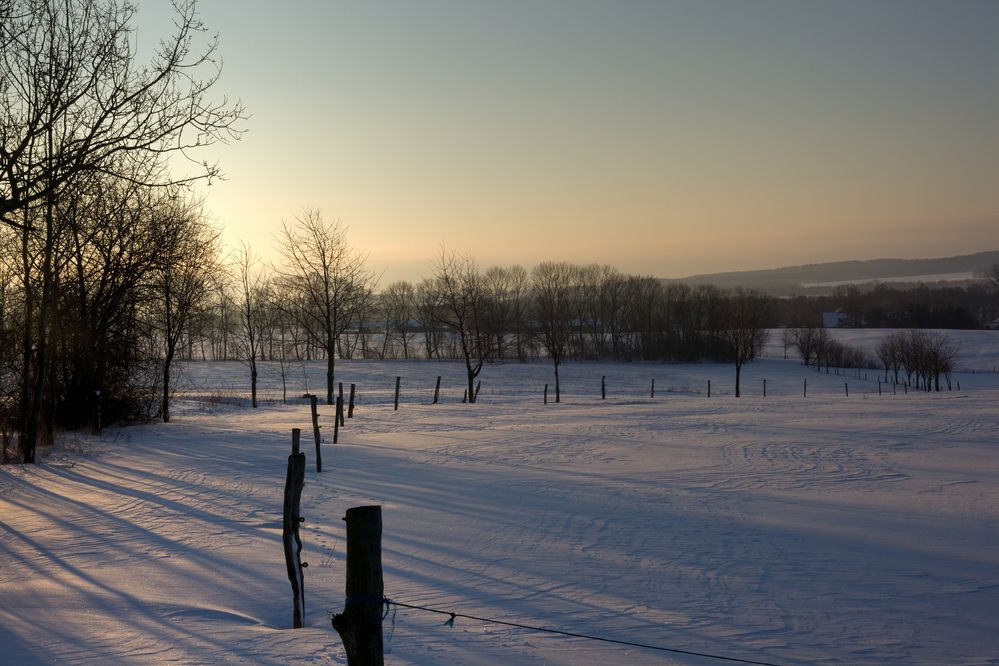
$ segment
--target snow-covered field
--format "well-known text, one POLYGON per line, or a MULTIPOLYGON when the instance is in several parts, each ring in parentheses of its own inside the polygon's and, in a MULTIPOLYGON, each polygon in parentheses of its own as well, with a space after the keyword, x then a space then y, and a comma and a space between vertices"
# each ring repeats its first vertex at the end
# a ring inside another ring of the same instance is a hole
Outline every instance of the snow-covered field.
MULTIPOLYGON (((345 663, 342 646, 327 617, 344 599, 344 511, 353 505, 382 504, 386 596, 405 603, 619 640, 778 664, 999 664, 999 383, 999 333, 964 332, 959 392, 878 394, 875 371, 826 376, 786 360, 775 344, 744 372, 744 398, 734 398, 730 365, 573 364, 563 367, 564 404, 542 405, 542 384, 553 381, 548 363, 491 365, 483 370, 479 405, 463 405, 460 363, 342 361, 337 379, 358 384, 358 407, 336 444, 324 443, 324 473, 316 474, 311 450, 303 500, 307 628, 291 630, 291 595, 281 547, 281 504, 291 427, 301 427, 310 443, 308 406, 300 399, 281 406, 277 367, 264 366, 265 405, 249 410, 242 364, 189 364, 173 423, 106 431, 103 437, 69 435, 36 466, 0 468, 0 663, 345 663), (441 405, 430 405, 436 375, 443 375, 441 405), (395 376, 403 377, 400 409, 392 410, 395 376), (607 400, 600 400, 600 376, 606 376, 607 400)), ((541 633, 459 618, 451 629, 444 616, 401 608, 386 618, 387 664, 717 664, 718 660, 541 633)), ((289 394, 321 390, 322 363, 294 366, 289 394)), ((325 435, 332 440, 332 408, 320 406, 325 435)), ((865 345, 865 332, 843 336, 865 345)))

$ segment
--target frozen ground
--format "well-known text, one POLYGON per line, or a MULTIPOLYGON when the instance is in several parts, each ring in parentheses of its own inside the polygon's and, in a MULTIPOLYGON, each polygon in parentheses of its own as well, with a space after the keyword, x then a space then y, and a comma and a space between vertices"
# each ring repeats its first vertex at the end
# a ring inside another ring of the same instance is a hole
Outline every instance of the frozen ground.
MULTIPOLYGON (((324 444, 324 473, 315 474, 311 450, 303 500, 307 628, 291 631, 291 595, 280 540, 281 496, 292 427, 309 428, 308 408, 300 400, 281 406, 276 367, 265 368, 267 403, 255 411, 247 408, 241 364, 191 364, 174 423, 111 430, 102 437, 67 437, 36 466, 0 468, 0 663, 346 663, 327 616, 343 602, 344 510, 371 502, 383 505, 386 596, 398 601, 561 630, 779 664, 998 664, 999 649, 999 375, 983 371, 999 361, 999 334, 966 348, 960 392, 878 394, 874 372, 826 376, 781 359, 779 348, 746 369, 744 398, 733 398, 731 367, 710 365, 575 364, 564 367, 565 403, 541 405, 541 387, 551 377, 548 364, 487 366, 479 405, 461 405, 461 365, 423 362, 340 362, 338 378, 359 385, 358 409, 336 445, 324 444), (429 406, 436 375, 443 375, 442 404, 429 406), (402 376, 402 405, 392 411, 394 376, 402 376), (607 376, 607 401, 599 400, 600 376, 607 376)), ((526 631, 459 618, 452 630, 439 615, 401 609, 386 622, 387 664, 712 664, 724 662, 526 631)), ((321 364, 294 368, 292 395, 320 386, 321 364)), ((321 424, 331 440, 332 410, 321 406, 321 424)))

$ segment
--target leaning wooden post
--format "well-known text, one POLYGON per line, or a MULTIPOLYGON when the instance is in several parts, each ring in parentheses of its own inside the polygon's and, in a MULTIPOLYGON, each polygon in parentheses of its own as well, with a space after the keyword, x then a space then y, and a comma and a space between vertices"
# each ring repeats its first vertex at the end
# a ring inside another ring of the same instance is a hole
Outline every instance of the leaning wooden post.
POLYGON ((544 395, 543 404, 547 405, 548 401, 548 385, 547 382, 544 386, 544 395))
POLYGON ((401 377, 397 375, 395 384, 394 405, 394 410, 398 411, 399 399, 400 387, 401 377))
POLYGON ((845 382, 844 384, 845 390, 845 396, 848 397, 849 397, 848 383, 845 382))
POLYGON ((606 399, 606 387, 605 376, 601 376, 601 399, 604 400, 606 399))
POLYGON ((318 414, 317 405, 318 399, 316 395, 310 395, 310 403, 312 423, 315 444, 316 454, 316 469, 317 473, 321 473, 322 469, 322 465, 320 444, 321 440, 320 435, 320 427, 318 423, 318 414))
POLYGON ((441 376, 437 376, 436 383, 434 391, 434 395, 432 404, 438 404, 440 384, 441 380, 441 376))
POLYGON ((304 604, 304 568, 308 565, 301 562, 302 545, 299 528, 304 519, 301 515, 300 502, 304 484, 305 466, 305 455, 299 451, 301 430, 295 427, 292 432, 292 453, 289 457, 284 495, 283 516, 283 543, 288 576, 291 583, 293 595, 293 628, 303 628, 304 604))
POLYGON ((348 509, 344 518, 346 522, 346 578, 345 603, 343 612, 332 616, 332 624, 344 643, 348 666, 382 666, 384 662, 383 651, 382 618, 384 591, 381 558, 381 545, 382 523, 380 506, 363 506, 348 509))
POLYGON ((356 385, 352 382, 350 386, 349 402, 347 414, 347 418, 353 418, 353 414, 355 402, 356 385))

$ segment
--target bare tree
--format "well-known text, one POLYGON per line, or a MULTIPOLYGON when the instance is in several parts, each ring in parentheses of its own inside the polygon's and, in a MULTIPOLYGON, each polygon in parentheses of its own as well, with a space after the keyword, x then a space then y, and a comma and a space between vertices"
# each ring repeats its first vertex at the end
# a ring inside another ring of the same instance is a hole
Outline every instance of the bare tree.
POLYGON ((358 317, 358 312, 363 310, 373 290, 374 278, 365 265, 365 257, 351 248, 347 241, 347 227, 339 221, 326 222, 318 210, 306 210, 292 226, 284 222, 277 239, 277 247, 284 263, 276 269, 279 279, 295 296, 290 303, 295 321, 308 332, 310 337, 325 353, 327 361, 326 386, 327 404, 334 404, 335 360, 337 353, 337 340, 358 317))
POLYGON ((189 150, 238 136, 238 125, 244 115, 241 104, 211 100, 209 92, 219 78, 216 37, 206 38, 193 0, 175 2, 174 33, 163 39, 149 64, 138 65, 133 36, 135 6, 111 0, 63 0, 59 1, 9 0, 0 25, 0 182, 0 221, 19 229, 25 222, 15 214, 56 194, 77 175, 97 171, 133 178, 140 173, 144 182, 159 185, 218 176, 218 165, 190 162, 197 168, 188 174, 170 176, 164 169, 150 171, 118 170, 127 160, 154 161, 171 152, 187 156, 189 150))
POLYGON ((416 334, 412 323, 415 318, 416 300, 416 288, 409 282, 404 280, 394 282, 387 287, 382 295, 383 306, 386 314, 386 339, 391 339, 400 345, 405 359, 409 359, 411 347, 416 334))
POLYGON ((494 353, 491 320, 491 305, 483 276, 472 259, 468 256, 449 253, 442 246, 441 253, 434 266, 435 283, 439 294, 440 310, 443 321, 455 331, 466 368, 468 403, 476 402, 474 383, 484 364, 494 353))
POLYGON ((741 370, 744 363, 752 360, 760 354, 769 332, 768 328, 770 303, 768 298, 761 293, 754 290, 738 288, 727 297, 725 306, 724 325, 719 334, 727 345, 736 370, 735 389, 736 398, 741 396, 741 370))
POLYGON ((251 391, 251 403, 253 408, 258 408, 257 385, 258 376, 257 361, 260 356, 261 336, 265 323, 264 319, 267 313, 266 305, 268 301, 268 283, 259 261, 253 254, 249 245, 243 243, 235 252, 234 263, 239 283, 239 297, 238 304, 241 333, 239 346, 242 358, 247 364, 250 371, 251 391))
POLYGON ((197 209, 190 204, 175 199, 174 205, 162 211, 162 235, 160 239, 160 264, 154 274, 152 286, 157 312, 154 325, 160 334, 163 354, 161 416, 164 423, 170 421, 171 371, 179 346, 196 311, 207 298, 214 277, 222 269, 219 260, 219 232, 207 225, 197 209))
POLYGON ((440 358, 444 335, 441 297, 435 279, 425 278, 416 286, 416 314, 420 322, 424 339, 424 352, 427 359, 440 358))
POLYGON ((543 262, 535 267, 532 272, 532 281, 534 300, 534 317, 539 325, 539 333, 546 351, 554 367, 555 387, 555 402, 560 403, 560 377, 559 370, 567 352, 574 332, 573 309, 573 282, 576 271, 572 265, 562 262, 557 263, 543 262))

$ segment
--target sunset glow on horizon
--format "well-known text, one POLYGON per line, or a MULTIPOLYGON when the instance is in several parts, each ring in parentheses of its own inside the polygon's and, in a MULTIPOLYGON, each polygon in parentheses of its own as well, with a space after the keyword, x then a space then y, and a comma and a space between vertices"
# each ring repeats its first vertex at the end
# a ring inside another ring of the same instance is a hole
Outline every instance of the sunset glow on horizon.
MULTIPOLYGON (((990 1, 949 3, 909 1, 815 3, 782 1, 724 2, 369 3, 303 2, 290 9, 273 3, 218 1, 199 5, 206 27, 219 32, 224 66, 218 90, 242 99, 251 115, 242 141, 213 150, 228 178, 204 189, 207 210, 224 228, 229 245, 245 240, 265 255, 280 224, 313 207, 349 225, 351 240, 385 281, 425 276, 442 242, 488 265, 532 264, 544 260, 610 264, 626 271, 666 277, 847 259, 944 256, 999 249, 999 4, 990 1)), ((139 6, 139 45, 168 29, 168 10, 146 1, 139 6)))

